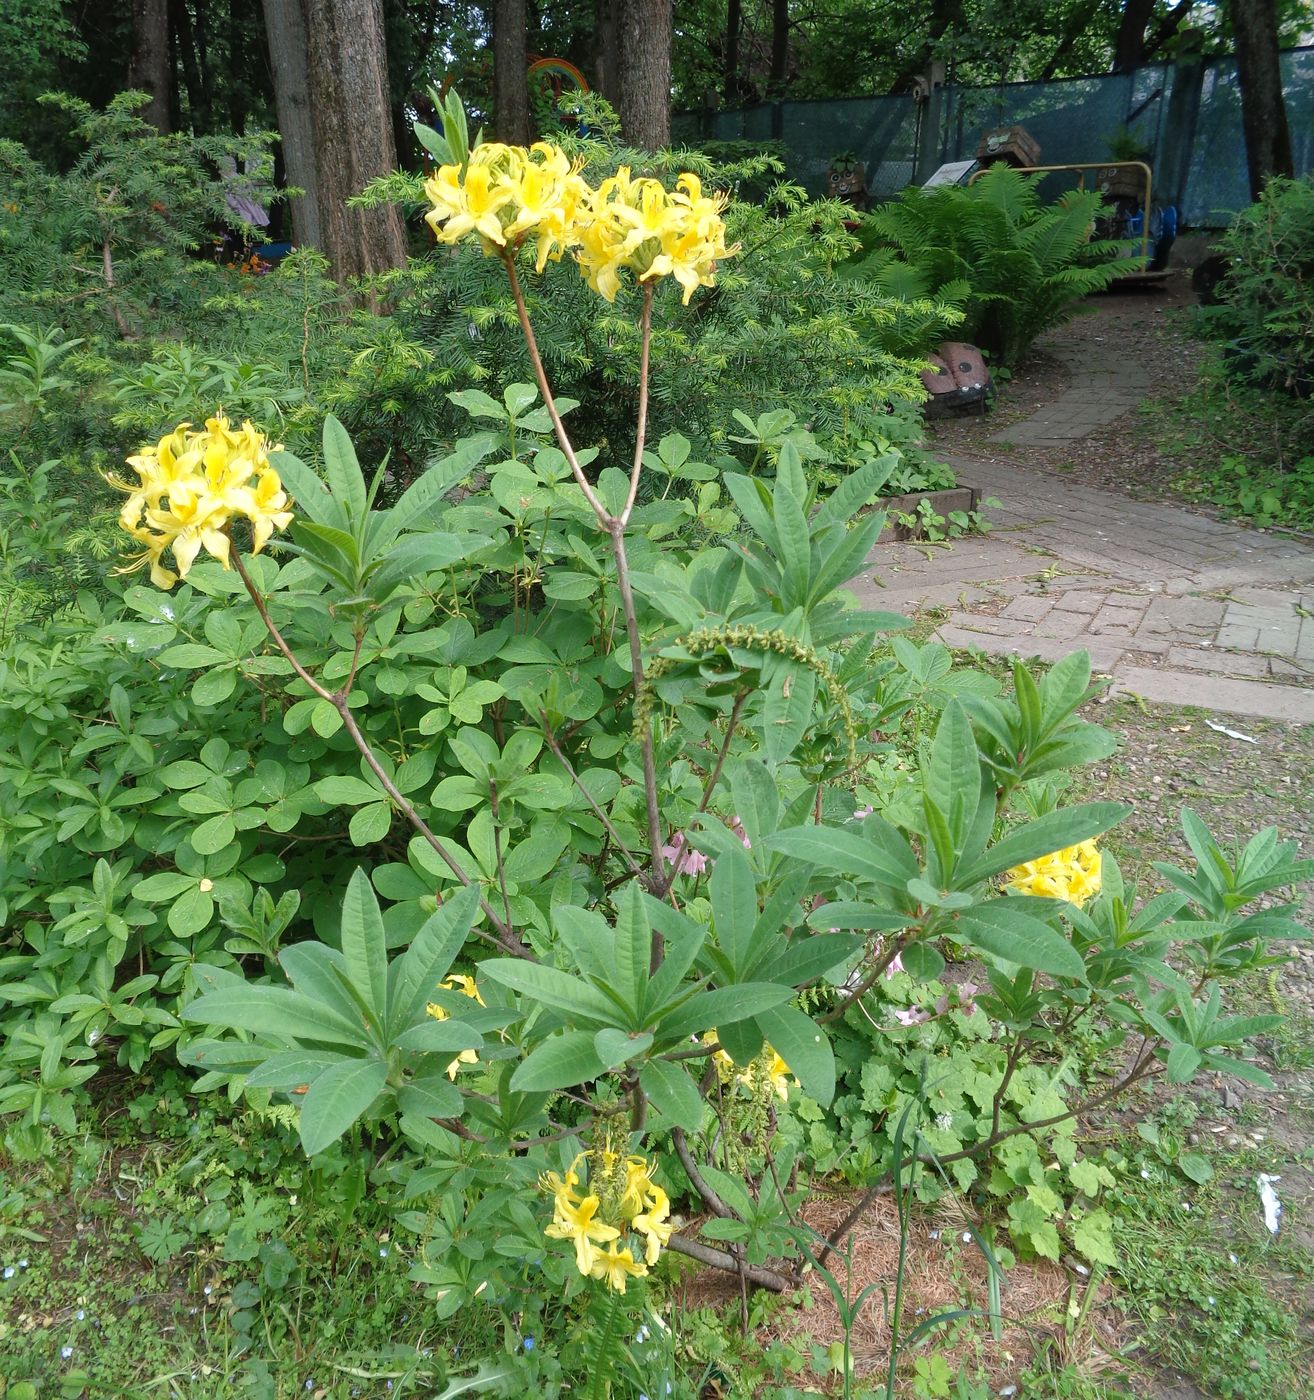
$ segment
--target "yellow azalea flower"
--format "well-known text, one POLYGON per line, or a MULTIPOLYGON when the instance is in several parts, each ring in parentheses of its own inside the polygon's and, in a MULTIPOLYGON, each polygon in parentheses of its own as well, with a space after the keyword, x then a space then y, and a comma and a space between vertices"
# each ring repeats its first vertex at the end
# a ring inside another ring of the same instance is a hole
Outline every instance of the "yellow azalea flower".
POLYGON ((589 1274, 593 1268, 597 1251, 593 1243, 605 1243, 619 1239, 620 1232, 617 1228, 595 1219, 600 1204, 598 1196, 590 1194, 575 1203, 562 1194, 557 1197, 553 1222, 543 1231, 548 1238, 571 1240, 575 1246, 577 1266, 581 1274, 589 1274))
POLYGON ((712 1055, 712 1059, 717 1068, 718 1076, 723 1083, 727 1082, 735 1075, 736 1069, 733 1059, 729 1055, 720 1045, 716 1030, 713 1029, 703 1035, 700 1042, 705 1046, 717 1045, 712 1055))
POLYGON ((767 1044, 757 1059, 736 1075, 736 1082, 741 1083, 751 1092, 755 1092, 760 1082, 764 1084, 782 1101, 787 1100, 789 1086, 792 1078, 789 1066, 774 1048, 767 1044))
POLYGON ((603 1280, 616 1292, 625 1294, 628 1279, 646 1276, 648 1269, 644 1264, 635 1260, 629 1247, 618 1250, 613 1246, 606 1250, 595 1252, 592 1264, 588 1271, 592 1277, 603 1280))
POLYGON ((120 527, 146 549, 123 567, 125 572, 149 562, 152 582, 166 589, 186 574, 203 549, 228 567, 230 544, 228 530, 234 519, 246 519, 252 528, 252 553, 261 551, 275 530, 285 529, 292 519, 291 504, 269 459, 276 450, 248 421, 237 430, 219 413, 194 432, 188 422, 126 460, 136 473, 136 483, 108 476, 109 483, 127 495, 120 513, 120 527), (177 573, 163 565, 165 552, 172 552, 177 573))
POLYGON ((1005 889, 1016 893, 1065 900, 1079 907, 1100 891, 1102 858, 1095 841, 1091 839, 1046 855, 1012 868, 1004 875, 1005 889))
POLYGON ((670 1202, 662 1188, 649 1184, 645 1210, 634 1216, 632 1222, 634 1229, 645 1237, 645 1262, 650 1267, 656 1264, 662 1248, 666 1247, 673 1232, 673 1225, 669 1222, 670 1202))
MULTIPOLYGON (((476 1001, 481 1005, 485 1005, 473 978, 462 974, 452 974, 441 985, 446 989, 459 991, 476 1001)), ((473 1049, 461 1050, 447 1066, 445 1071, 449 1080, 454 1081, 462 1064, 478 1064, 478 1053, 473 1049)), ((450 1013, 439 1003, 426 1003, 426 1014, 439 1022, 450 1018, 450 1013)))
POLYGON ((625 1159, 626 1183, 617 1206, 618 1212, 623 1218, 631 1220, 643 1210, 646 1196, 653 1188, 649 1178, 649 1165, 643 1157, 632 1156, 625 1159))

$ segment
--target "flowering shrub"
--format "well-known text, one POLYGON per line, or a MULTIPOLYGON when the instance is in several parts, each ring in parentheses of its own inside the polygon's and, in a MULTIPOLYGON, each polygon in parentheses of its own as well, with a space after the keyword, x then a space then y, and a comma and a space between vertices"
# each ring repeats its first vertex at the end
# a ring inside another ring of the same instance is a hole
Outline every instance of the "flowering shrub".
MULTIPOLYGON (((1268 939, 1294 933, 1290 906, 1253 911, 1254 901, 1312 873, 1272 832, 1228 856, 1187 816, 1196 869, 1163 872, 1175 888, 1143 905, 1089 846, 1124 814, 1115 803, 1056 808, 1043 799, 1056 775, 1109 753, 1109 737, 1077 716, 1091 689, 1088 659, 1068 657, 1039 680, 1017 665, 1010 694, 891 634, 903 620, 855 609, 839 589, 866 561, 884 522, 861 513, 890 463, 873 459, 823 499, 802 471, 809 434, 781 437, 774 479, 724 472, 729 509, 689 547, 690 503, 647 498, 645 478, 688 462, 688 440, 648 445, 642 408, 626 451, 577 447, 544 366, 520 276, 535 226, 509 234, 529 196, 497 206, 499 241, 469 224, 504 266, 537 384, 509 386, 502 404, 516 431, 472 437, 397 494, 366 478, 342 425, 325 423, 322 472, 284 451, 262 505, 259 437, 219 433, 199 455, 186 431, 144 459, 150 479, 215 463, 208 524, 176 593, 125 592, 129 613, 96 622, 96 664, 73 675, 29 642, 0 712, 25 761, 0 770, 6 841, 23 870, 4 879, 18 942, 8 954, 0 1107, 25 1114, 30 1133, 73 1122, 69 1089, 111 1050, 133 1066, 167 1045, 201 1073, 197 1083, 294 1112, 306 1152, 348 1151, 361 1126, 388 1136, 411 1201, 417 1272, 443 1317, 504 1286, 640 1293, 668 1251, 689 1254, 766 1287, 790 1287, 801 1244, 790 1223, 794 1172, 835 1165, 842 1133, 867 1144, 857 1177, 871 1191, 934 1152, 957 1185, 1023 1183, 1036 1136, 1141 1080, 1218 1070, 1260 1078, 1244 1047, 1275 1018, 1225 1015, 1218 988, 1269 963, 1268 939), (1108 1089, 1085 1097, 1051 1065, 1051 1047, 1080 1026, 1118 1073, 1108 1089), (952 1096, 925 1071, 937 1039, 962 1022, 980 1044, 952 1096), (74 758, 47 716, 109 690, 74 758), (973 986, 942 982, 951 958, 973 962, 973 986), (1056 861, 1066 885, 1016 889, 1056 861), (496 1250, 455 1248, 496 1220, 496 1250), (551 1219, 524 1199, 536 1179, 552 1199, 551 1219), (289 534, 255 553, 261 521, 289 534), (856 1024, 875 1070, 854 1069, 856 1024), (925 736, 900 732, 916 705, 925 736)), ((555 180, 552 152, 474 160, 443 182, 443 210, 488 203, 497 180, 555 180)), ((662 241, 617 255, 637 286, 637 405, 646 403, 653 289, 662 241)), ((1065 1203, 1073 1247, 1101 1247, 1089 1173, 1077 1170, 1065 1203)), ((176 540, 194 519, 159 489, 141 507, 178 525, 176 540)), ((1009 1228, 1050 1248, 1052 1220, 1019 1210, 1009 1228)))

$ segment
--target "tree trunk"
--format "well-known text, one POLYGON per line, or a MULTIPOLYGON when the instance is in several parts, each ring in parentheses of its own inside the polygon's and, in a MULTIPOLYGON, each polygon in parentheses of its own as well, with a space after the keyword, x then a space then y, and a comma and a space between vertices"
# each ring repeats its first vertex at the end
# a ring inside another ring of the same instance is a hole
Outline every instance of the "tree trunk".
POLYGON ((198 61, 191 21, 185 0, 170 0, 169 9, 174 48, 180 61, 187 98, 188 115, 192 129, 198 133, 208 133, 210 129, 209 118, 209 95, 204 65, 198 61))
POLYGON ((670 144, 672 18, 672 0, 622 0, 619 19, 619 111, 624 139, 630 145, 649 150, 658 150, 670 144))
POLYGON ((528 66, 526 20, 526 0, 492 0, 492 19, 494 84, 494 131, 497 139, 507 144, 519 146, 529 145, 533 138, 528 96, 527 75, 528 66))
POLYGON ((1126 0, 1115 43, 1115 49, 1112 72, 1126 72, 1140 66, 1145 56, 1145 31, 1154 10, 1154 0, 1126 0))
POLYGON ((767 89, 769 96, 778 97, 782 94, 787 82, 789 35, 790 24, 788 0, 772 0, 772 31, 770 65, 767 89))
POLYGON ((740 43, 742 24, 742 0, 728 0, 724 58, 723 97, 727 104, 735 104, 739 95, 739 77, 740 43))
POLYGON ((152 100, 142 111, 143 118, 165 135, 170 131, 170 105, 171 73, 167 0, 133 0, 133 47, 128 76, 129 87, 146 91, 152 100))
POLYGON ((1232 0, 1231 7, 1251 196, 1258 199, 1268 178, 1273 175, 1294 177, 1293 158, 1281 77, 1275 0, 1232 0))
POLYGON ((612 107, 619 110, 620 99, 619 10, 620 0, 595 0, 595 21, 594 32, 595 54, 594 64, 595 88, 612 107))
POLYGON ((299 246, 323 247, 323 237, 319 211, 319 183, 317 175, 314 126, 308 86, 306 33, 299 4, 283 0, 263 0, 283 166, 288 187, 301 189, 305 193, 288 201, 292 225, 292 241, 299 246))

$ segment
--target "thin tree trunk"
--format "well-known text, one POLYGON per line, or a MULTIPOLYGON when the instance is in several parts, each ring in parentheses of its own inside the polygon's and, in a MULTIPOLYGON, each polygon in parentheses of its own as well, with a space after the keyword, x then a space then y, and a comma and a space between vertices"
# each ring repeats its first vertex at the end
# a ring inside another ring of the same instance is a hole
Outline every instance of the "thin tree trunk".
POLYGON ((130 87, 147 91, 152 101, 141 112, 145 119, 164 135, 170 131, 170 103, 171 73, 167 0, 133 0, 133 47, 128 78, 130 87))
POLYGON ((1125 72, 1137 68, 1145 59, 1145 31, 1154 10, 1154 0, 1126 0, 1115 43, 1115 49, 1112 72, 1125 72))
POLYGON ((348 207, 347 201, 373 179, 391 172, 397 164, 391 124, 382 0, 300 0, 307 41, 307 73, 315 137, 318 206, 323 249, 339 282, 401 268, 406 262, 406 236, 400 212, 391 204, 369 209, 348 207))
POLYGON ((498 140, 510 145, 527 146, 533 138, 527 84, 528 57, 527 53, 526 0, 493 0, 492 11, 494 84, 494 130, 498 140))
POLYGON ((628 144, 647 150, 657 150, 670 145, 672 17, 672 0, 622 0, 619 27, 620 45, 619 106, 623 137, 628 144))
POLYGON ((286 185, 303 190, 304 194, 289 200, 293 241, 299 246, 323 247, 323 233, 319 213, 319 183, 317 175, 314 124, 310 101, 307 68, 307 40, 300 6, 292 0, 264 0, 265 22, 286 185))
POLYGON ((1269 176, 1294 176, 1292 151, 1281 76, 1275 0, 1233 0, 1231 5, 1251 197, 1258 199, 1269 176))
POLYGON ((789 32, 790 25, 788 0, 772 0, 772 35, 770 64, 767 93, 774 97, 780 96, 786 85, 788 62, 789 32))
POLYGON ((619 109, 620 91, 619 6, 622 0, 595 0, 595 26, 594 31, 595 53, 594 64, 595 88, 613 108, 619 109))
POLYGON ((198 132, 208 132, 210 128, 208 118, 209 98, 204 76, 204 67, 198 60, 190 17, 185 0, 170 0, 169 13, 174 44, 181 66, 191 127, 198 132))
POLYGON ((739 96, 740 43, 742 26, 742 0, 728 0, 724 57, 723 96, 726 103, 733 104, 739 96))

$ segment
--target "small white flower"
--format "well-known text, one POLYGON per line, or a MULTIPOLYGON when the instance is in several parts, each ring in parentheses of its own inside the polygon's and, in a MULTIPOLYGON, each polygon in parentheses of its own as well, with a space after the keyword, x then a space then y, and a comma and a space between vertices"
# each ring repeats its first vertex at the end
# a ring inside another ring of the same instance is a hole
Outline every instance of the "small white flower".
POLYGON ((70 1345, 66 1345, 60 1348, 60 1355, 62 1359, 67 1360, 73 1355, 73 1347, 70 1345))
POLYGON ((212 1286, 206 1284, 203 1289, 203 1294, 207 1297, 211 1296, 212 1292, 212 1286))
POLYGON ((962 1242, 966 1243, 971 1242, 972 1236, 970 1231, 963 1231, 961 1238, 962 1242))
POLYGON ((1208 1295, 1206 1301, 1206 1306, 1211 1307, 1215 1306, 1216 1298, 1212 1295, 1208 1295))
POLYGON ((19 1260, 18 1266, 20 1270, 26 1270, 29 1266, 29 1261, 25 1257, 19 1260))
POLYGON ((81 1321, 85 1320, 86 1313, 84 1309, 79 1308, 75 1314, 76 1320, 81 1321))
POLYGON ((1187 1212, 1191 1211, 1191 1206, 1189 1202, 1182 1202, 1182 1209, 1187 1212))
POLYGON ((6 1266, 3 1271, 3 1278, 6 1280, 11 1279, 17 1271, 13 1266, 6 1266))
POLYGON ((388 1249, 385 1247, 381 1247, 378 1252, 380 1258, 387 1258, 389 1253, 388 1249))
POLYGON ((1146 1168, 1141 1168, 1140 1174, 1142 1179, 1149 1180, 1151 1175, 1150 1171, 1146 1168))
POLYGON ((949 1131, 952 1126, 952 1115, 948 1112, 943 1112, 935 1117, 934 1124, 939 1131, 949 1131))

